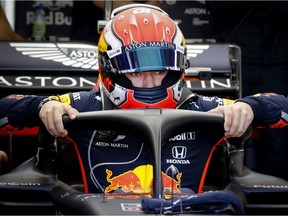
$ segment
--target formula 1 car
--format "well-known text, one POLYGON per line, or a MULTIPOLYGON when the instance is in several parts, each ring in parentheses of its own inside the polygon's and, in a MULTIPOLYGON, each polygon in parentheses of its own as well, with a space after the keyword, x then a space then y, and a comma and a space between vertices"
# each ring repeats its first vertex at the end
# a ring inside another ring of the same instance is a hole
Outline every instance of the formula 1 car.
MULTIPOLYGON (((185 202, 181 200, 180 205, 173 205, 171 211, 160 208, 160 212, 150 211, 144 211, 141 204, 143 197, 139 196, 125 197, 114 194, 97 194, 83 193, 83 187, 81 177, 74 182, 66 181, 70 176, 64 178, 60 168, 64 169, 59 156, 62 150, 59 144, 42 129, 40 130, 41 140, 40 144, 33 139, 26 139, 26 137, 38 139, 38 128, 29 129, 19 130, 0 131, 1 139, 1 144, 5 144, 7 138, 9 143, 11 164, 11 170, 6 174, 0 176, 0 208, 1 214, 103 214, 165 214, 200 214, 209 213, 205 210, 195 210, 183 207, 185 202), (19 159, 22 155, 26 155, 24 161, 19 159), (33 141, 33 151, 29 148, 33 141), (29 151, 33 155, 26 156, 29 151)), ((98 73, 97 54, 97 46, 90 44, 67 42, 0 42, 0 51, 2 57, 0 61, 1 81, 0 85, 1 97, 10 94, 42 94, 65 93, 69 91, 88 90, 92 88, 97 80, 98 73)), ((281 179, 256 173, 244 166, 244 141, 250 133, 249 132, 241 139, 231 139, 228 144, 219 145, 219 156, 210 158, 208 163, 213 169, 208 169, 203 188, 207 190, 221 190, 230 191, 237 195, 246 214, 288 214, 287 196, 288 190, 288 182, 281 179), (217 170, 216 174, 212 172, 215 164, 218 160, 222 160, 217 170)), ((176 110, 144 110, 126 111, 108 111, 93 113, 80 114, 74 122, 64 119, 66 127, 71 130, 86 129, 98 129, 86 127, 92 125, 91 120, 104 121, 101 129, 105 129, 106 121, 121 121, 122 127, 113 129, 120 130, 132 127, 134 133, 148 143, 154 151, 154 161, 159 161, 160 148, 171 135, 181 132, 180 128, 203 130, 218 130, 223 133, 223 117, 203 113, 199 113, 176 110), (131 119, 132 114, 139 117, 131 119), (111 120, 110 116, 116 117, 111 120)), ((241 97, 241 61, 239 48, 228 44, 187 44, 187 50, 189 62, 193 67, 188 68, 186 76, 186 86, 201 94, 210 95, 227 96, 233 98, 241 97)), ((156 201, 163 196, 158 163, 153 168, 154 178, 152 201, 156 201)), ((220 213, 235 214, 235 209, 226 206, 220 213)), ((164 204, 164 200, 160 199, 160 207, 164 204)))
MULTIPOLYGON (((217 190, 212 203, 211 197, 200 199, 191 199, 195 194, 188 197, 171 194, 172 198, 168 201, 163 197, 160 160, 161 150, 170 137, 188 130, 200 131, 211 130, 224 134, 222 115, 183 110, 157 109, 140 109, 138 110, 108 110, 97 112, 80 113, 75 120, 71 120, 64 115, 63 119, 64 125, 69 130, 112 130, 126 132, 138 137, 152 149, 154 161, 153 168, 153 192, 150 197, 142 196, 123 196, 111 193, 84 193, 61 181, 57 177, 57 151, 54 137, 41 127, 39 137, 40 143, 37 154, 7 174, 0 176, 0 206, 1 214, 30 214, 69 215, 73 214, 114 215, 168 214, 210 214, 288 214, 288 202, 286 198, 288 194, 288 182, 282 179, 257 173, 244 166, 244 143, 251 133, 252 127, 240 138, 227 139, 230 180, 224 190, 217 190), (224 197, 220 193, 224 192, 224 197)), ((209 166, 209 157, 204 159, 209 166)), ((205 195, 210 195, 208 191, 201 193, 205 195)), ((213 146, 207 150, 212 152, 213 146)), ((200 194, 195 195, 201 198, 200 194)))

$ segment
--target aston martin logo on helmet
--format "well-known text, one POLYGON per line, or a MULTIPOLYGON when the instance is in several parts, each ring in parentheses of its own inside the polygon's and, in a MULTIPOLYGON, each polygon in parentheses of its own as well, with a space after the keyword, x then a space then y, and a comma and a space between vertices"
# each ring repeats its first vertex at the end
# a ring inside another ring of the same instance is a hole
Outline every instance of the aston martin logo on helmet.
POLYGON ((71 43, 55 43, 45 42, 43 43, 10 43, 10 46, 13 47, 24 55, 34 58, 37 58, 45 60, 59 62, 66 66, 87 69, 93 69, 98 70, 97 46, 87 44, 71 43))

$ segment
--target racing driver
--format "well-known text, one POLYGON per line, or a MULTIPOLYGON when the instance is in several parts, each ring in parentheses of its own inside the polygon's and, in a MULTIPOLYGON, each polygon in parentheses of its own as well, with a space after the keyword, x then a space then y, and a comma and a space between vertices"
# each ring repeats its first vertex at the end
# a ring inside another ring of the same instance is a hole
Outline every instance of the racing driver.
MULTIPOLYGON (((99 76, 99 86, 89 91, 83 91, 51 96, 19 95, 10 95, 0 100, 0 118, 8 118, 9 124, 16 128, 33 127, 43 122, 50 134, 56 137, 63 137, 67 136, 76 143, 86 177, 84 183, 86 192, 109 192, 120 190, 125 193, 147 193, 151 192, 152 166, 153 162, 150 150, 136 137, 118 132, 89 131, 85 132, 69 131, 63 128, 62 116, 67 114, 70 119, 75 119, 78 112, 99 111, 103 110, 103 100, 107 99, 110 105, 104 109, 123 109, 154 108, 182 109, 223 114, 224 120, 225 137, 240 137, 251 124, 256 126, 277 128, 286 126, 288 119, 288 99, 284 96, 271 93, 261 93, 236 100, 198 95, 184 87, 184 74, 186 63, 186 57, 185 38, 176 23, 162 10, 154 6, 137 4, 132 7, 118 8, 102 32, 98 44, 99 76)), ((196 133, 192 131, 171 138, 162 151, 162 169, 163 173, 172 165, 179 170, 174 182, 174 189, 185 188, 190 188, 198 193, 202 172, 206 163, 200 159, 206 155, 205 151, 194 146, 202 146, 206 143, 215 143, 223 134, 217 135, 212 132, 202 132, 196 133), (181 158, 176 159, 173 153, 173 149, 176 145, 181 158), (199 172, 191 171, 199 168, 199 172), (186 150, 180 152, 179 148, 186 150)), ((167 190, 171 190, 172 185, 167 185, 167 190)))

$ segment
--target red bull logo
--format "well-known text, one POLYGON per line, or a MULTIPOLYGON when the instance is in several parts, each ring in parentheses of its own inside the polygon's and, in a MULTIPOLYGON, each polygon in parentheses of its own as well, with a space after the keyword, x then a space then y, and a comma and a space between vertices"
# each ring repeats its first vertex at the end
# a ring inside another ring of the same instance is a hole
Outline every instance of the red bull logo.
MULTIPOLYGON (((110 169, 106 169, 106 175, 107 173, 106 179, 109 184, 106 188, 104 192, 111 192, 120 189, 125 193, 146 194, 151 194, 153 187, 153 169, 152 165, 143 165, 138 167, 137 166, 134 170, 130 170, 119 175, 112 177, 113 173, 110 169)), ((162 177, 163 187, 164 193, 168 193, 173 191, 173 193, 181 193, 179 186, 181 182, 182 173, 178 173, 176 176, 176 179, 174 179, 162 172, 162 177)))
POLYGON ((163 187, 164 193, 167 192, 172 192, 173 189, 173 193, 181 193, 180 189, 179 188, 180 183, 181 181, 182 173, 178 173, 176 176, 176 179, 171 179, 173 178, 169 176, 162 172, 162 177, 163 187))
POLYGON ((107 188, 106 186, 105 192, 110 192, 114 190, 116 190, 120 188, 126 193, 130 192, 137 193, 144 191, 141 185, 140 180, 136 174, 132 171, 128 171, 115 177, 111 178, 112 174, 112 171, 108 169, 106 169, 107 176, 106 179, 110 184, 107 188))

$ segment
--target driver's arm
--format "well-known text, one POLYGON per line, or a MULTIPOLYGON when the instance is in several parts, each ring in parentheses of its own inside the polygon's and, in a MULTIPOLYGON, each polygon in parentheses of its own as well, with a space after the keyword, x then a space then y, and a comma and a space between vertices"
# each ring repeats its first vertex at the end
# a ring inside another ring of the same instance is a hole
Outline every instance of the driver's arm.
POLYGON ((33 127, 38 126, 43 122, 47 129, 52 135, 59 136, 65 136, 67 133, 63 126, 62 119, 62 115, 67 114, 73 119, 75 116, 76 110, 69 105, 58 101, 53 97, 42 96, 26 95, 10 95, 5 97, 0 100, 0 119, 7 117, 9 125, 21 129, 25 127, 33 127))
POLYGON ((56 96, 52 96, 48 97, 46 96, 24 95, 10 95, 5 97, 0 100, 0 119, 7 117, 10 125, 16 128, 32 127, 41 125, 41 119, 47 129, 52 135, 59 136, 65 136, 68 132, 63 128, 62 117, 64 114, 68 114, 72 120, 78 112, 77 110, 81 111, 81 112, 101 109, 101 102, 97 99, 96 94, 93 90, 88 92, 77 92, 56 96))
POLYGON ((213 109, 208 112, 220 113, 224 115, 225 120, 224 127, 226 131, 226 137, 238 137, 242 135, 247 129, 250 124, 252 124, 258 127, 262 127, 279 128, 287 126, 288 120, 288 98, 282 95, 278 95, 273 93, 264 93, 251 96, 236 100, 235 103, 232 103, 226 106, 220 106, 213 109))
POLYGON ((10 125, 16 128, 33 127, 39 125, 41 122, 38 115, 38 107, 40 103, 40 101, 46 97, 48 96, 23 95, 11 95, 1 98, 0 100, 0 119, 7 117, 10 125))

